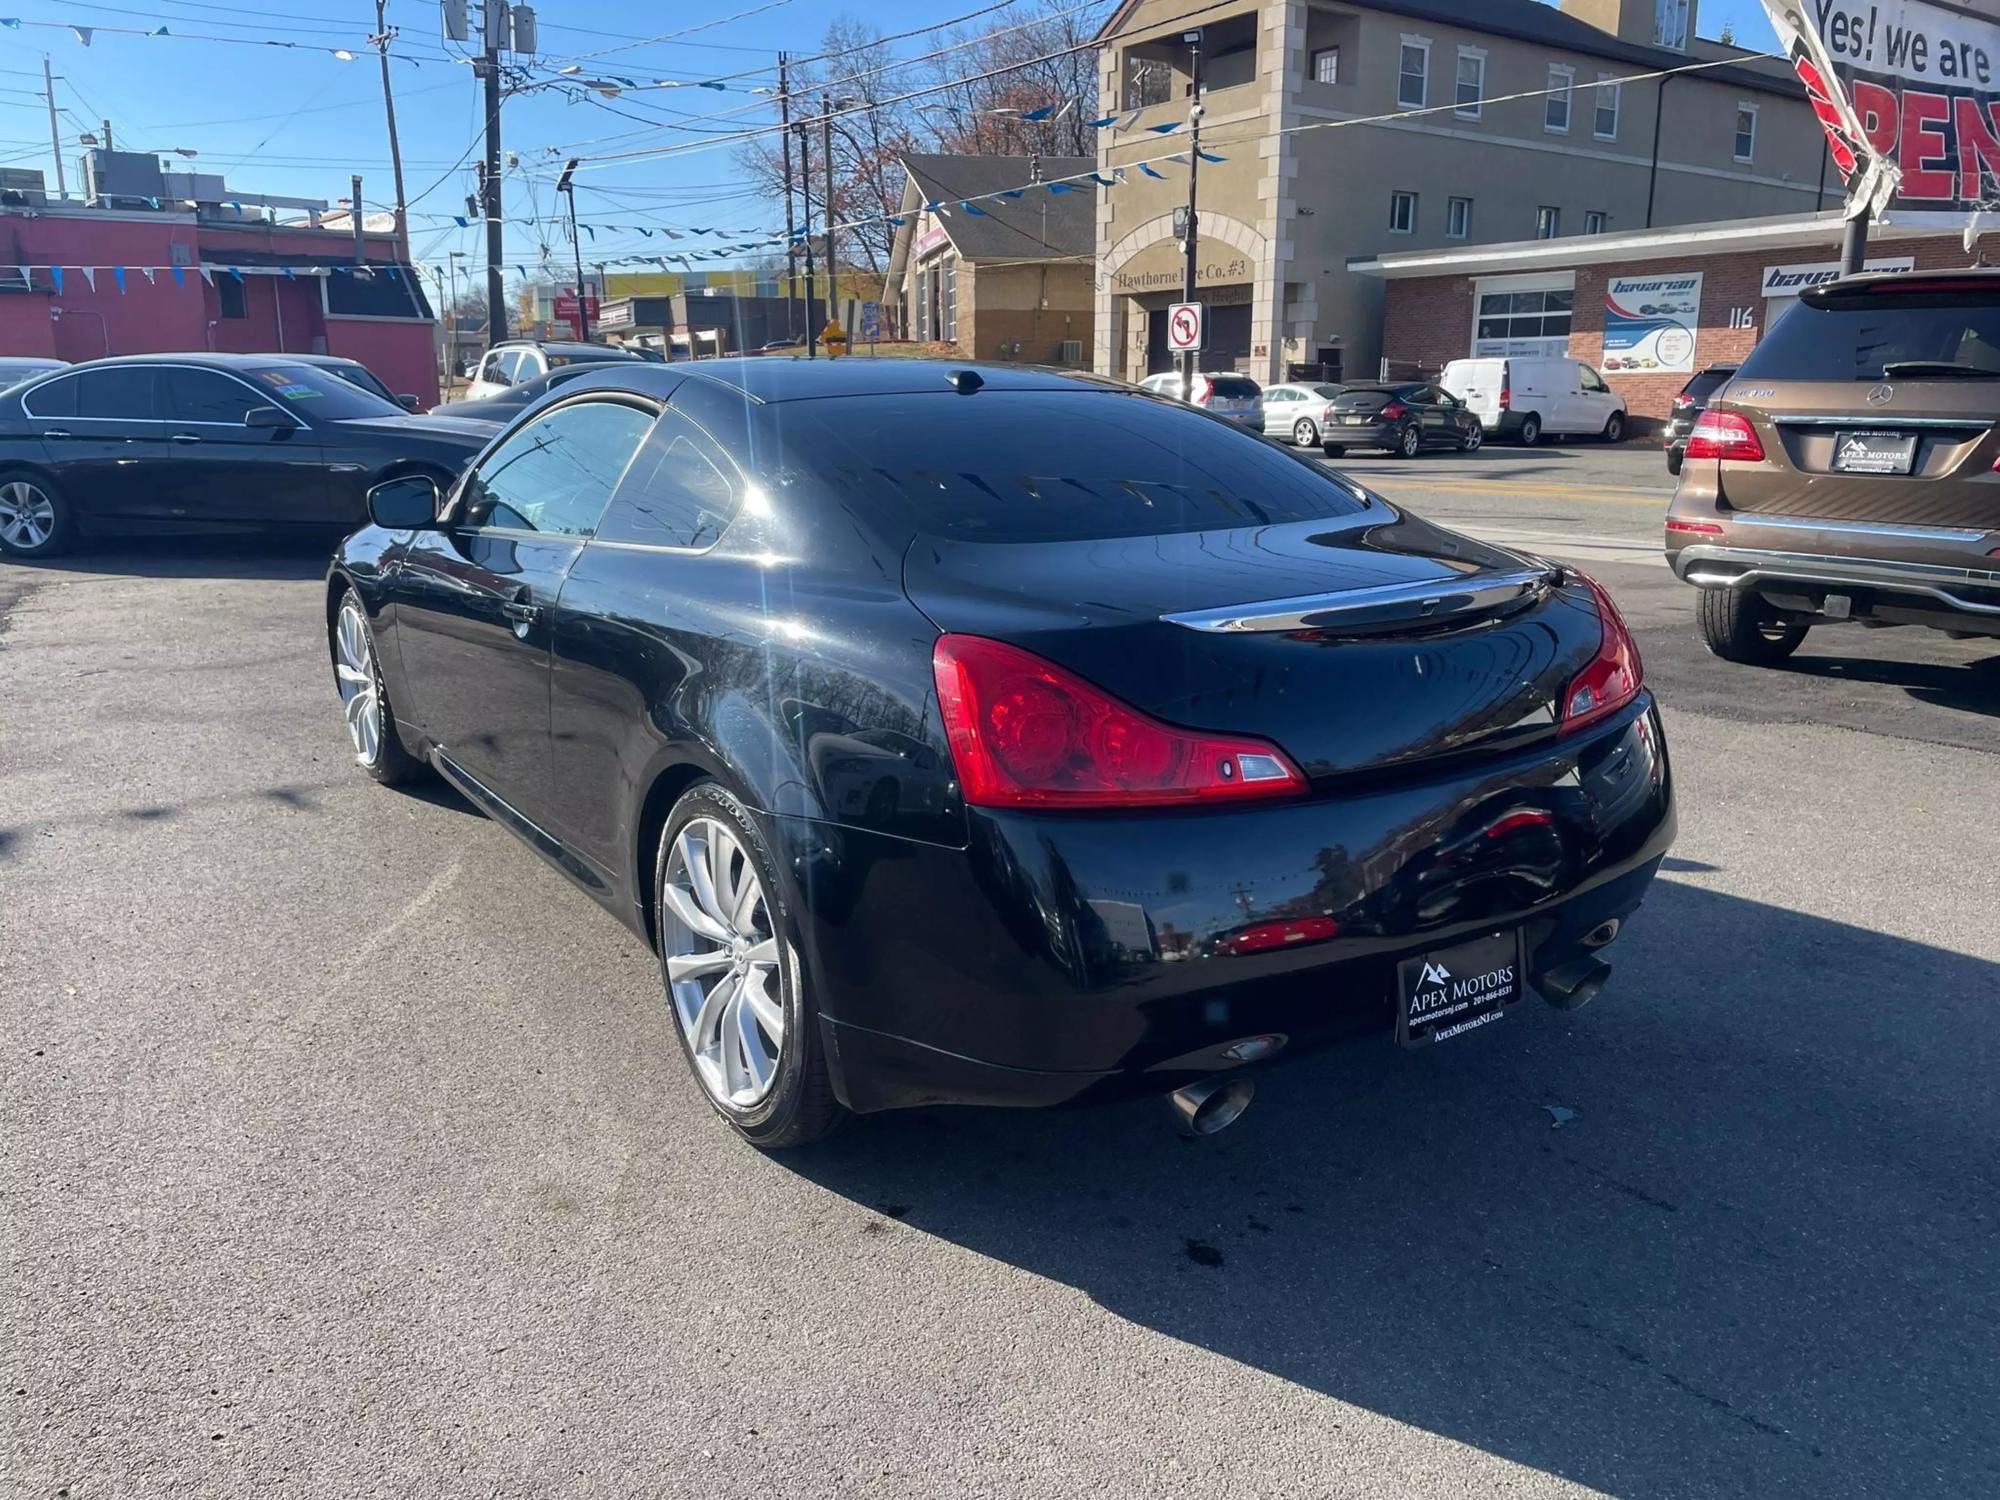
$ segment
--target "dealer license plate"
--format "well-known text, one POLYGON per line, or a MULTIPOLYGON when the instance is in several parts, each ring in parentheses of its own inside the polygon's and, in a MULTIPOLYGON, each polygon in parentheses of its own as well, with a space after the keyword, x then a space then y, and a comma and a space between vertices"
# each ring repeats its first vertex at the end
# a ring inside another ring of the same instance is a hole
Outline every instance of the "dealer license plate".
POLYGON ((1419 1047, 1452 1038, 1495 1022, 1522 992, 1519 932, 1510 930, 1438 950, 1402 962, 1399 966, 1397 1040, 1404 1047, 1419 1047))
POLYGON ((1835 440, 1833 468, 1836 472, 1864 474, 1908 474, 1913 470, 1917 439, 1915 434, 1880 431, 1838 431, 1835 440))

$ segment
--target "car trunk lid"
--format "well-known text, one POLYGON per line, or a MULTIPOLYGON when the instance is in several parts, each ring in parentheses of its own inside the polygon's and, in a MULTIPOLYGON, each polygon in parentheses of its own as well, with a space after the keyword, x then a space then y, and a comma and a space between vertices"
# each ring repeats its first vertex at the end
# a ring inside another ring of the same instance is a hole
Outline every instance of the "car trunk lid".
POLYGON ((1601 637, 1593 601, 1555 565, 1445 531, 1379 502, 1357 516, 1262 527, 1079 541, 999 543, 920 537, 905 558, 905 584, 911 598, 942 630, 989 636, 1035 652, 1155 717, 1190 728, 1258 736, 1276 743, 1315 781, 1396 770, 1430 758, 1511 748, 1554 733, 1563 691, 1591 659, 1601 637))

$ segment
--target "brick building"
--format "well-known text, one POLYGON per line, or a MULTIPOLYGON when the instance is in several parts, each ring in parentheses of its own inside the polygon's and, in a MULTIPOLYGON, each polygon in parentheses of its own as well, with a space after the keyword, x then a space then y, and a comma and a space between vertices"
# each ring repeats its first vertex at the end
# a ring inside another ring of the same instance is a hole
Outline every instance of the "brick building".
MULTIPOLYGON (((1692 369, 1740 360, 1805 287, 1836 275, 1843 224, 1836 213, 1821 213, 1688 225, 1670 229, 1383 254, 1350 264, 1349 270, 1386 282, 1382 373, 1396 379, 1434 373, 1451 360, 1480 355, 1549 355, 1574 357, 1601 370, 1610 387, 1624 396, 1634 419, 1663 419, 1692 369), (1606 329, 1653 311, 1646 288, 1692 283, 1685 311, 1668 314, 1686 337, 1671 350, 1678 358, 1648 364, 1627 358, 1624 338, 1607 354, 1606 329)), ((1967 264, 1960 221, 1925 216, 1923 222, 1877 225, 1867 250, 1870 270, 1937 269, 1967 264)))
POLYGON ((952 344, 972 358, 1087 367, 1092 359, 1095 188, 1086 184, 1061 193, 1024 191, 1040 181, 1075 177, 1094 168, 1087 158, 911 155, 903 157, 906 185, 882 301, 896 311, 897 325, 906 339, 952 344), (1023 196, 1012 200, 988 195, 1019 191, 1023 196))

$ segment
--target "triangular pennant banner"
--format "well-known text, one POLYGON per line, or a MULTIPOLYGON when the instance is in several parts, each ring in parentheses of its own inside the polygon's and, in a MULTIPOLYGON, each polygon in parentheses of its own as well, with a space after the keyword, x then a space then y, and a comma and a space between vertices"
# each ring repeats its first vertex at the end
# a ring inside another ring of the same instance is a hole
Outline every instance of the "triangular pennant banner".
POLYGON ((1149 132, 1164 135, 1179 129, 1184 122, 1180 121, 1175 121, 1148 127, 1149 132))
POLYGON ((1055 105, 1047 105, 1035 109, 1021 112, 1019 118, 1025 121, 1040 121, 1048 119, 1055 110, 1055 105))
POLYGON ((155 269, 151 267, 143 267, 141 270, 150 285, 156 285, 155 269))
MULTIPOLYGON (((209 285, 214 286, 214 277, 212 268, 204 264, 198 268, 202 279, 209 285)), ((179 268, 176 268, 176 274, 179 275, 179 268)))
POLYGON ((182 267, 175 265, 170 268, 174 277, 177 286, 185 286, 185 281, 184 271, 182 267))
POLYGON ((123 266, 112 268, 114 280, 119 294, 124 295, 126 288, 126 272, 123 266))
POLYGON ((71 28, 80 44, 86 47, 90 46, 94 31, 91 27, 72 25, 71 28))
POLYGON ((1152 167, 1149 163, 1141 162, 1138 169, 1146 176, 1164 180, 1164 175, 1152 167))
POLYGON ((54 290, 59 296, 63 288, 63 268, 59 266, 50 266, 50 271, 54 290))
POLYGON ((88 286, 94 293, 95 287, 94 274, 95 268, 87 266, 77 267, 85 279, 88 286))

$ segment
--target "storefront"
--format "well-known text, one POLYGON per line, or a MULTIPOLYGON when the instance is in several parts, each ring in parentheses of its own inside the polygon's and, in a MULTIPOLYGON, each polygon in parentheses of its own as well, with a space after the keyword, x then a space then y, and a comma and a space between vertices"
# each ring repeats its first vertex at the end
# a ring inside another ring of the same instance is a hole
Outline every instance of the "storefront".
MULTIPOLYGON (((1673 397, 1695 371, 1715 363, 1738 363, 1806 288, 1836 278, 1842 222, 1836 213, 1694 225, 1671 229, 1384 254, 1349 268, 1386 281, 1382 377, 1403 379, 1436 373, 1452 360, 1470 356, 1571 357, 1597 368, 1639 422, 1665 419, 1673 397)), ((1870 270, 1942 269, 1967 264, 1961 219, 1926 218, 1876 226, 1867 264, 1870 270)))

